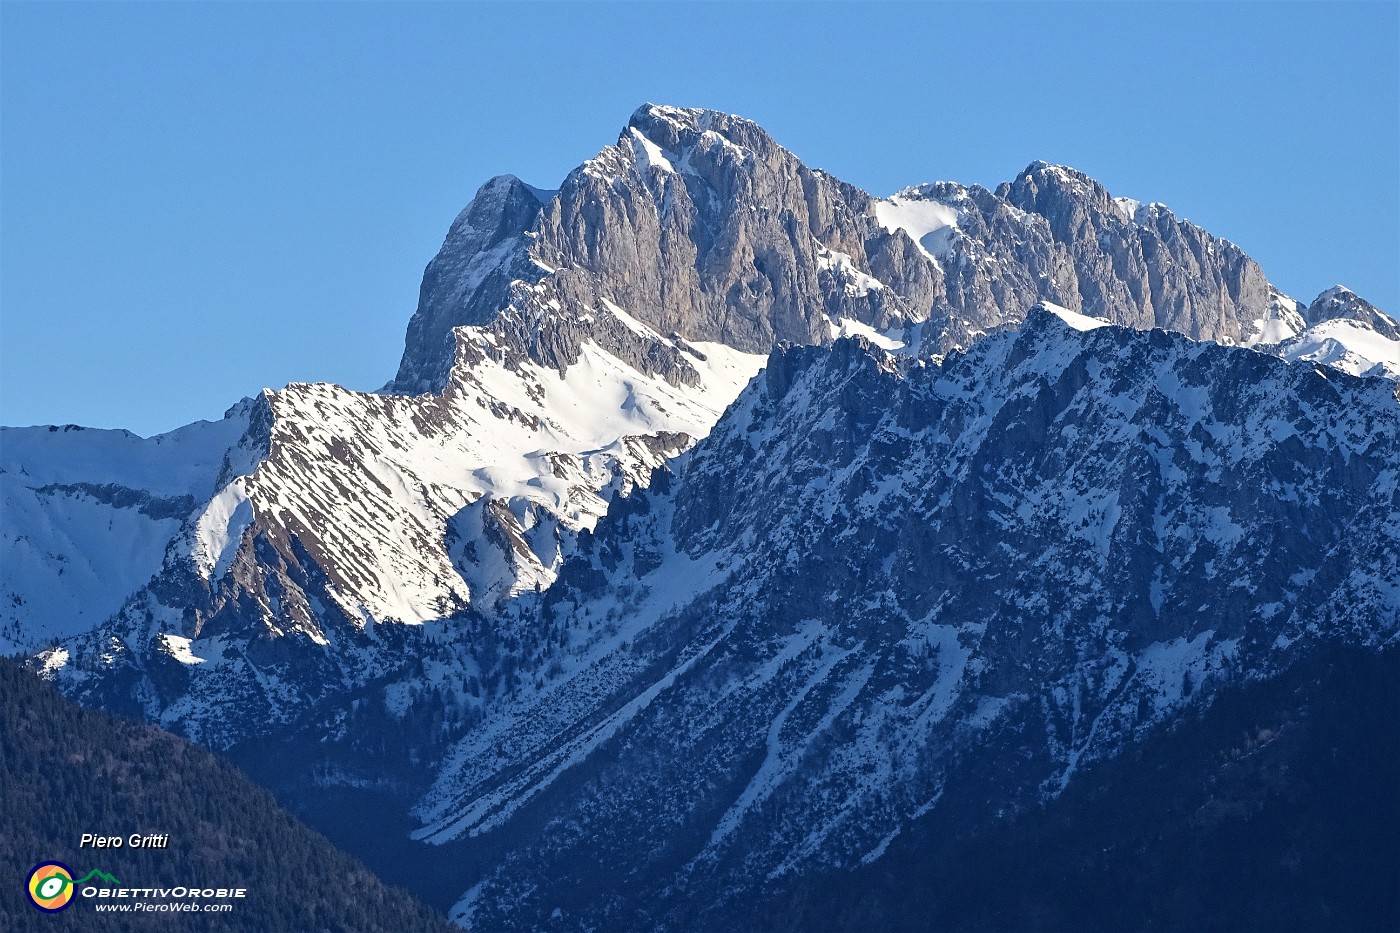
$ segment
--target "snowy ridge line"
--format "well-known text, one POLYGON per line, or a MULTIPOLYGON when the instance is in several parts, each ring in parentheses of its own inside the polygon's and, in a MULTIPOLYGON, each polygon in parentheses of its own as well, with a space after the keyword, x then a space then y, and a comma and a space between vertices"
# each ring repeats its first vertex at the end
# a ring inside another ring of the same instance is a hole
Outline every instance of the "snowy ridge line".
POLYGON ((118 611, 168 561, 190 560, 191 551, 183 533, 221 481, 250 467, 262 454, 257 436, 264 399, 244 399, 217 422, 199 422, 147 439, 126 431, 52 427, 0 428, 0 504, 6 519, 0 526, 0 651, 39 651, 62 639, 91 631, 118 611))

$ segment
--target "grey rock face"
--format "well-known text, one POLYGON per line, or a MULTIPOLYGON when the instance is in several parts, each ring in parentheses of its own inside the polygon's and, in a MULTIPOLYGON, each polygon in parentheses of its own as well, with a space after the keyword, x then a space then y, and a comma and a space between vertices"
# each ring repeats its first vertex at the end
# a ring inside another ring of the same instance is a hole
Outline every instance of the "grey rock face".
POLYGON ((503 315, 502 333, 541 364, 562 369, 577 359, 582 339, 593 340, 639 368, 686 381, 686 366, 673 359, 648 359, 646 348, 622 346, 591 327, 578 334, 557 322, 612 302, 662 335, 677 335, 687 341, 720 342, 745 352, 766 353, 778 341, 810 343, 832 339, 828 321, 845 317, 883 329, 923 319, 938 292, 933 274, 906 238, 895 238, 871 218, 867 194, 805 166, 749 120, 709 111, 647 106, 635 113, 616 143, 574 171, 541 209, 533 208, 533 194, 513 179, 488 185, 453 227, 442 252, 430 265, 394 389, 406 392, 445 386, 452 357, 448 335, 454 326, 487 323, 503 315), (899 289, 894 291, 862 270, 873 267, 898 273, 899 289), (520 277, 513 288, 501 288, 514 275, 520 277))
POLYGON ((956 211, 957 219, 944 236, 940 264, 947 297, 943 307, 933 308, 933 351, 967 346, 978 334, 1017 324, 1036 301, 1047 301, 1128 327, 1170 329, 1192 337, 1231 343, 1249 343, 1276 312, 1271 306, 1277 294, 1256 264, 1237 247, 1175 217, 1165 206, 1114 198, 1096 181, 1073 169, 1037 162, 995 192, 943 182, 906 189, 895 196, 895 202, 940 204, 956 211))
MULTIPOLYGON (((557 193, 541 193, 507 177, 490 182, 452 227, 442 251, 429 266, 394 391, 440 390, 450 378, 453 326, 486 324, 509 312, 532 334, 562 309, 591 309, 608 299, 662 334, 765 353, 779 341, 818 344, 830 341, 844 318, 885 332, 925 324, 905 336, 935 353, 966 347, 980 335, 1018 324, 1030 306, 1043 299, 1129 327, 1172 329, 1194 338, 1236 343, 1256 342, 1279 310, 1280 295, 1241 249, 1175 217, 1165 206, 1112 198, 1099 183, 1072 169, 1037 162, 995 192, 943 182, 909 188, 885 202, 805 165, 749 120, 718 112, 647 105, 636 111, 617 142, 568 176, 557 193), (934 235, 939 255, 933 255, 888 217, 889 206, 898 203, 946 206, 957 218, 934 235)), ((564 332, 527 345, 535 360, 563 368, 576 359, 581 335, 564 332)), ((684 382, 686 367, 610 345, 604 336, 592 336, 630 361, 684 382)))
MULTIPOLYGON (((881 329, 925 310, 904 299, 910 294, 860 282, 829 257, 841 253, 856 270, 870 267, 869 253, 883 250, 912 261, 912 249, 899 250, 888 242, 891 237, 868 216, 866 195, 804 165, 750 121, 712 112, 646 106, 636 113, 617 144, 572 174, 545 213, 540 232, 540 253, 546 263, 559 265, 561 279, 587 277, 589 290, 608 290, 613 300, 662 333, 678 333, 689 340, 718 341, 748 352, 766 352, 779 340, 808 343, 830 339, 823 317, 850 316, 881 329)), ((933 288, 924 269, 912 273, 912 281, 933 288)))
POLYGON ((524 255, 525 234, 542 210, 541 200, 549 194, 525 185, 513 176, 505 175, 489 180, 452 223, 442 248, 426 268, 420 290, 419 306, 408 326, 405 353, 397 376, 389 385, 405 393, 425 392, 440 386, 440 374, 451 368, 453 347, 450 327, 486 323, 508 301, 512 280, 538 278, 544 271, 530 266, 524 255))
POLYGON ((1079 302, 1067 306, 1084 313, 1141 329, 1153 327, 1173 330, 1198 339, 1244 343, 1252 334, 1254 320, 1264 318, 1270 302, 1270 287, 1261 269, 1236 246, 1178 219, 1161 204, 1141 206, 1128 202, 1115 202, 1103 187, 1080 172, 1036 162, 1000 192, 1012 205, 1047 218, 1053 238, 1065 247, 1075 267, 1079 302))
POLYGON ((1078 304, 1076 269, 1067 250, 1056 243, 1047 220, 1039 214, 1027 213, 980 186, 966 187, 954 183, 940 182, 906 189, 894 197, 914 202, 942 204, 957 212, 956 226, 946 228, 943 258, 940 264, 946 298, 934 311, 934 322, 941 330, 929 333, 925 346, 936 352, 969 345, 980 335, 1019 321, 1029 307, 1044 299, 1070 308, 1078 304))

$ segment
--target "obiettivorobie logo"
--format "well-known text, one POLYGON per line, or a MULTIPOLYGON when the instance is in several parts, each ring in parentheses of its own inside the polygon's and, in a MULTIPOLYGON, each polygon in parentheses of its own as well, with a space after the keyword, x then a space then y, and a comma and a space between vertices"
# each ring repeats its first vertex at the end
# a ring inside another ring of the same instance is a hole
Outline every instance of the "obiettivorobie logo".
POLYGON ((94 869, 79 878, 68 865, 57 861, 47 861, 34 866, 26 880, 26 893, 35 908, 46 913, 57 913, 69 907, 76 896, 92 901, 95 910, 101 912, 225 912, 234 909, 234 902, 247 897, 247 889, 240 887, 210 887, 202 885, 179 885, 167 887, 126 887, 121 881, 105 871, 94 869))
POLYGON ((93 869, 80 879, 75 880, 73 869, 60 862, 44 862, 34 867, 29 874, 26 885, 26 891, 31 902, 38 910, 49 913, 57 913, 69 907, 77 887, 96 879, 112 885, 120 885, 120 881, 111 875, 98 869, 93 869))

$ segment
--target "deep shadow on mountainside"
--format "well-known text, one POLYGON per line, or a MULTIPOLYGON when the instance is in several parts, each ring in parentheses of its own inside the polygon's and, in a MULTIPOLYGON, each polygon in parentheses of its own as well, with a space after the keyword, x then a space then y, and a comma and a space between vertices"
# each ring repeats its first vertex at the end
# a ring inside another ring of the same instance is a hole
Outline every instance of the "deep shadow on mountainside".
POLYGON ((1311 659, 1276 680, 1233 689, 1208 709, 1113 760, 1086 770, 1060 799, 978 831, 958 824, 956 797, 976 798, 977 787, 950 790, 949 804, 898 838, 878 862, 846 872, 809 876, 779 891, 762 906, 756 926, 775 931, 855 930, 1022 931, 1395 931, 1400 924, 1400 649, 1378 655, 1341 649, 1311 659))
POLYGON ((0 930, 58 930, 367 931, 451 931, 457 928, 403 891, 385 886, 373 874, 280 808, 272 797, 219 756, 154 727, 81 709, 11 661, 0 659, 0 867, 0 930), (25 877, 35 864, 56 859, 85 874, 96 867, 131 887, 194 885, 245 887, 248 893, 231 912, 215 914, 97 914, 91 902, 77 896, 64 912, 46 917, 31 906, 24 893, 25 877), (78 849, 82 832, 104 834, 169 833, 169 849, 78 849))

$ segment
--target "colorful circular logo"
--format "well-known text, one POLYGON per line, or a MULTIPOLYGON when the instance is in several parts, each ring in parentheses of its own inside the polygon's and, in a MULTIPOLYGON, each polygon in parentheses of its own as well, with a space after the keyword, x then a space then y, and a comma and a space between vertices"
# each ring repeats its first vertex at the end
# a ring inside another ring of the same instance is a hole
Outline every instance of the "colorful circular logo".
POLYGON ((27 882, 27 893, 34 906, 41 911, 52 913, 59 912, 69 906, 74 894, 73 872, 67 865, 57 862, 47 862, 36 865, 29 874, 27 882))

